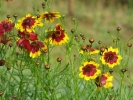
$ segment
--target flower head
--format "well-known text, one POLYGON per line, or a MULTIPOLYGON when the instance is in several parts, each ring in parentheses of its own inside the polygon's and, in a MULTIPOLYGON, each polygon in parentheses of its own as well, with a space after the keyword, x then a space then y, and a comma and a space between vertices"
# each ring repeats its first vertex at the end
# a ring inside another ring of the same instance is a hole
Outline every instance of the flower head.
POLYGON ((113 85, 112 80, 113 82, 113 76, 111 76, 108 72, 96 78, 96 83, 97 87, 102 87, 102 86, 106 88, 111 88, 113 85))
POLYGON ((47 47, 43 42, 37 41, 33 41, 31 44, 30 57, 33 58, 40 56, 41 52, 40 50, 46 50, 47 48, 47 47))
POLYGON ((22 50, 24 48, 28 51, 32 50, 31 49, 30 42, 33 41, 38 40, 37 34, 33 32, 30 33, 26 32, 22 32, 18 31, 18 34, 19 38, 17 42, 17 44, 22 50))
POLYGON ((54 22, 54 18, 60 18, 61 17, 59 12, 45 12, 43 13, 42 13, 40 18, 42 19, 46 19, 47 23, 54 22))
POLYGON ((53 31, 48 31, 48 38, 47 36, 48 39, 46 41, 53 45, 61 45, 67 43, 69 39, 66 33, 65 34, 65 30, 62 29, 60 24, 56 24, 56 29, 53 31))
POLYGON ((91 62, 83 62, 83 65, 79 68, 80 72, 79 76, 80 78, 84 78, 86 80, 94 79, 102 72, 98 69, 97 69, 99 65, 100 64, 98 64, 93 61, 89 61, 91 62))
POLYGON ((110 47, 108 49, 104 51, 102 57, 101 55, 100 59, 102 62, 102 63, 107 65, 111 68, 113 68, 115 66, 120 64, 120 60, 122 60, 122 58, 119 54, 118 56, 118 48, 114 48, 110 47))
POLYGON ((24 17, 17 21, 19 22, 16 24, 15 25, 16 28, 22 32, 27 31, 27 32, 31 32, 35 30, 33 29, 37 26, 43 26, 43 24, 44 23, 40 22, 40 20, 35 17, 30 15, 31 14, 27 14, 26 17, 24 17))
POLYGON ((14 25, 11 20, 7 19, 8 20, 5 20, 1 22, 0 23, 0 36, 1 36, 6 32, 10 32, 14 26, 14 25))

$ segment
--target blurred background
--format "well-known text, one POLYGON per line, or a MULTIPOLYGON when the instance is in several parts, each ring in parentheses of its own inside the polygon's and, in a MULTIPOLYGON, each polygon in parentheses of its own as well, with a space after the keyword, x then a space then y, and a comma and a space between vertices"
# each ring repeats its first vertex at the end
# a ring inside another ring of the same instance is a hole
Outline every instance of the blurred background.
MULTIPOLYGON (((120 38, 124 39, 124 42, 127 42, 128 39, 133 36, 133 0, 48 0, 49 2, 49 7, 45 7, 47 8, 43 10, 46 11, 59 11, 61 14, 66 16, 65 19, 66 25, 69 30, 71 30, 73 27, 72 18, 75 18, 77 23, 78 23, 78 33, 82 33, 86 35, 88 38, 91 37, 98 41, 100 40, 107 44, 113 41, 110 39, 110 35, 108 33, 109 30, 111 34, 117 34, 117 30, 116 29, 118 26, 121 27, 120 36, 120 38)), ((24 17, 25 15, 29 13, 32 14, 36 14, 40 12, 43 12, 42 6, 42 2, 46 1, 44 0, 14 0, 6 2, 7 1, 1 0, 0 9, 0 21, 4 20, 6 17, 6 15, 11 15, 11 16, 16 13, 17 15, 18 13, 18 18, 24 17)))

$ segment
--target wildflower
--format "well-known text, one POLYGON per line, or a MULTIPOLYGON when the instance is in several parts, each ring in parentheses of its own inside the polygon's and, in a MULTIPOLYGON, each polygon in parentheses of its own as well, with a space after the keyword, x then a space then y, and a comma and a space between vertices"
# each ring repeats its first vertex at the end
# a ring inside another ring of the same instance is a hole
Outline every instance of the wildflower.
POLYGON ((41 14, 41 19, 46 19, 47 23, 54 22, 54 18, 60 18, 61 17, 59 12, 45 12, 41 14))
POLYGON ((94 79, 102 72, 98 69, 97 69, 99 65, 100 64, 98 64, 93 61, 89 61, 91 62, 83 62, 83 65, 79 68, 80 72, 79 76, 80 78, 84 78, 86 80, 94 79))
POLYGON ((37 41, 33 41, 30 46, 31 46, 30 55, 31 58, 34 58, 40 56, 41 53, 40 48, 43 52, 44 51, 48 48, 47 47, 43 42, 37 41))
POLYGON ((0 44, 3 43, 1 44, 6 44, 8 42, 12 40, 12 38, 8 38, 7 36, 3 35, 4 36, 0 36, 0 44))
POLYGON ((60 24, 56 24, 56 29, 53 31, 48 31, 48 39, 45 41, 48 42, 52 45, 61 45, 67 43, 69 39, 66 33, 65 34, 65 30, 62 29, 60 24))
POLYGON ((0 23, 0 36, 1 36, 6 32, 10 32, 14 26, 14 25, 10 19, 6 19, 8 20, 5 20, 1 22, 0 23))
POLYGON ((89 50, 90 55, 91 54, 98 54, 99 52, 99 50, 92 48, 89 50))
POLYGON ((19 38, 17 42, 17 46, 18 45, 22 48, 24 48, 28 51, 32 50, 31 49, 30 42, 33 41, 38 40, 37 34, 36 34, 33 32, 30 33, 26 32, 22 32, 18 31, 18 34, 19 38))
POLYGON ((35 30, 33 29, 37 26, 43 26, 43 24, 44 23, 40 22, 40 20, 35 17, 30 15, 31 14, 27 14, 26 17, 24 17, 17 21, 19 22, 16 24, 15 25, 16 28, 22 32, 27 31, 27 32, 31 32, 35 30))
POLYGON ((102 56, 100 57, 100 61, 101 60, 103 64, 107 65, 111 68, 113 68, 115 66, 120 64, 120 60, 122 60, 122 58, 119 54, 118 56, 118 48, 114 48, 110 47, 104 51, 102 56))
POLYGON ((111 76, 108 72, 96 78, 96 81, 95 79, 97 87, 99 88, 103 86, 105 88, 111 88, 113 85, 112 80, 113 82, 113 76, 111 76))

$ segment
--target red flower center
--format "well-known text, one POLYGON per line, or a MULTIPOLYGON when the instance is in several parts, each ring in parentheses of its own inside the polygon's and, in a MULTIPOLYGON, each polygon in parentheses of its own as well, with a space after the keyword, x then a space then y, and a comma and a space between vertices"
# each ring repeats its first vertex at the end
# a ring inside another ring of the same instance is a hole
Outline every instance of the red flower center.
POLYGON ((55 31, 54 35, 57 37, 59 37, 61 34, 61 32, 59 31, 55 31))
POLYGON ((3 24, 3 26, 6 30, 8 27, 8 25, 7 24, 3 24))
POLYGON ((48 18, 51 18, 53 16, 50 14, 46 14, 47 19, 48 18))
POLYGON ((25 19, 24 22, 25 25, 30 25, 30 21, 31 23, 30 19, 25 19))
POLYGON ((87 64, 86 66, 82 68, 83 72, 83 75, 89 76, 93 76, 94 75, 96 71, 96 67, 92 64, 87 64))
POLYGON ((27 17, 26 20, 25 18, 22 24, 22 25, 24 28, 28 28, 34 25, 36 21, 35 19, 31 17, 27 17))
POLYGON ((109 51, 111 52, 106 52, 104 55, 104 59, 106 63, 110 63, 111 64, 116 63, 118 58, 116 54, 116 52, 115 52, 109 51))

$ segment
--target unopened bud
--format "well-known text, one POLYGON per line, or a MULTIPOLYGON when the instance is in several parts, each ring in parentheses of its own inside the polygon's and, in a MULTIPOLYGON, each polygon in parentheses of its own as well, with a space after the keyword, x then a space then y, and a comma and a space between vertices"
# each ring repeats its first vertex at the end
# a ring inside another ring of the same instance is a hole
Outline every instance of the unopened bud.
POLYGON ((121 29, 118 25, 117 30, 118 31, 122 30, 121 29))
POLYGON ((94 41, 93 37, 92 39, 91 37, 89 40, 90 43, 93 43, 94 41))

